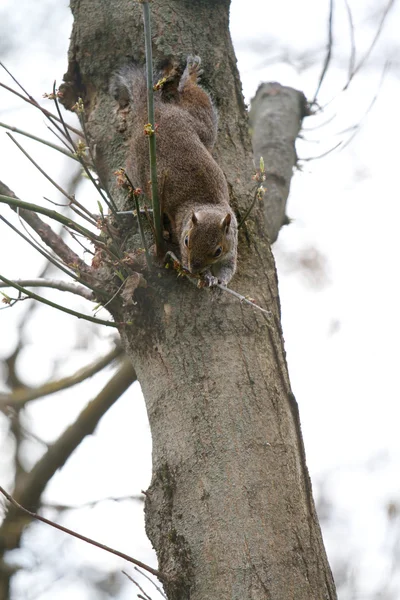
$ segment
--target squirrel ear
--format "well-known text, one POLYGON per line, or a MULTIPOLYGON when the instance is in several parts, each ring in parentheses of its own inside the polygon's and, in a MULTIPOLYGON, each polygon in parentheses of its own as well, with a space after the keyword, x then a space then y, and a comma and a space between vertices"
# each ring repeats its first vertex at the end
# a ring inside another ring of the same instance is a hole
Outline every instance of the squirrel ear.
POLYGON ((195 213, 194 211, 192 214, 192 218, 191 218, 193 225, 196 225, 198 222, 198 218, 195 213))
POLYGON ((228 232, 231 221, 231 215, 232 214, 228 213, 227 214, 221 223, 221 228, 223 231, 224 229, 226 233, 228 232))

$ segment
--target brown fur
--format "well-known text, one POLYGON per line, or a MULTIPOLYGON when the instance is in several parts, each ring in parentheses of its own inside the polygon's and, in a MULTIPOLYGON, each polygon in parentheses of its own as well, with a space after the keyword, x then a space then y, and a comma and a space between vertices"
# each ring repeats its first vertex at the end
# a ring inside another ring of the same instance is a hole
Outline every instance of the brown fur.
MULTIPOLYGON (((177 96, 174 103, 164 103, 156 92, 155 101, 155 117, 158 127, 156 136, 157 152, 157 170, 159 179, 162 183, 162 210, 169 218, 174 236, 180 247, 182 264, 192 273, 202 273, 207 285, 213 285, 219 281, 226 285, 235 272, 237 247, 237 227, 235 215, 230 206, 227 184, 223 173, 211 154, 217 136, 217 115, 209 96, 197 83, 200 72, 200 58, 189 56, 185 70, 179 83, 177 96), (215 257, 215 252, 221 246, 221 254, 215 257)), ((116 96, 125 100, 128 91, 133 121, 130 153, 127 163, 128 172, 134 183, 149 192, 149 163, 148 142, 143 132, 143 126, 147 122, 146 83, 143 71, 133 66, 123 70, 114 78, 113 87, 116 96)))

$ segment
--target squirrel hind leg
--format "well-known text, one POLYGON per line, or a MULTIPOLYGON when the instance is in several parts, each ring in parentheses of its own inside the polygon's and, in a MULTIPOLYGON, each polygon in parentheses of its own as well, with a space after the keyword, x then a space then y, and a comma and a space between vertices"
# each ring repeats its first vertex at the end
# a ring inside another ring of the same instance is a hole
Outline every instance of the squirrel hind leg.
POLYGON ((201 61, 200 56, 188 55, 186 65, 178 87, 179 97, 179 105, 187 111, 192 116, 194 128, 205 147, 211 152, 216 140, 218 124, 218 115, 210 96, 198 83, 203 70, 200 67, 201 61))
POLYGON ((188 55, 185 69, 182 75, 179 85, 179 91, 183 92, 186 85, 196 85, 198 84, 203 73, 203 69, 200 68, 201 62, 201 58, 196 55, 188 55))

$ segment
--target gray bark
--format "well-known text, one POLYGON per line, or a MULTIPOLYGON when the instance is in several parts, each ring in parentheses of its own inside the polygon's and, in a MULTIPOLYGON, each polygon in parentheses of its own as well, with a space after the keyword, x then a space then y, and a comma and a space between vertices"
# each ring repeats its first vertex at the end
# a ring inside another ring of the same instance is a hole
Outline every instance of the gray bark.
MULTIPOLYGON (((148 277, 149 287, 136 291, 137 306, 109 305, 117 321, 134 321, 133 327, 121 327, 122 342, 134 365, 144 393, 153 438, 153 477, 146 499, 146 529, 158 555, 160 571, 168 578, 165 587, 170 600, 231 600, 288 599, 305 600, 335 599, 336 595, 314 507, 304 455, 296 402, 291 392, 282 337, 276 273, 265 224, 263 206, 256 206, 241 232, 238 273, 232 281, 232 287, 272 312, 269 317, 217 290, 198 289, 168 270, 148 277)), ((226 176, 234 208, 243 215, 251 200, 253 167, 244 102, 228 28, 229 0, 161 0, 152 3, 153 47, 156 61, 170 55, 183 60, 190 52, 201 55, 205 72, 203 82, 213 95, 219 112, 220 128, 215 155, 226 176)), ((67 106, 81 96, 85 100, 87 122, 102 176, 112 183, 112 172, 126 162, 127 139, 117 131, 115 113, 108 91, 108 81, 116 67, 133 57, 143 61, 141 6, 128 1, 74 0, 71 4, 75 20, 70 49, 65 98, 67 106)))
POLYGON ((252 101, 249 116, 255 165, 259 166, 260 156, 264 159, 266 175, 265 187, 269 190, 264 202, 264 223, 270 239, 271 244, 276 241, 281 227, 289 223, 289 219, 286 215, 286 205, 289 192, 292 173, 297 161, 295 142, 300 130, 302 121, 308 110, 305 96, 300 92, 292 88, 282 86, 278 83, 263 83, 259 87, 252 101))

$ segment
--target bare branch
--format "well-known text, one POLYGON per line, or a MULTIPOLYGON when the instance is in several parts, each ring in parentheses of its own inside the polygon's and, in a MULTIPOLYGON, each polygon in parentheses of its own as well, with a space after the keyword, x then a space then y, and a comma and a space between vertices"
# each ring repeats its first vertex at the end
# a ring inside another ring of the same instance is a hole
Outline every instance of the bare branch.
POLYGON ((311 104, 315 104, 316 100, 324 79, 330 63, 332 55, 333 39, 333 18, 334 0, 330 0, 330 6, 328 26, 328 40, 327 51, 324 63, 320 77, 315 94, 313 100, 311 104))
POLYGON ((165 581, 166 577, 161 572, 130 556, 106 545, 100 543, 94 540, 56 523, 44 517, 25 508, 18 502, 0 486, 0 491, 13 506, 31 517, 65 533, 92 545, 115 555, 127 561, 139 566, 143 569, 151 573, 160 579, 165 581))
POLYGON ((152 600, 151 598, 143 589, 127 572, 123 570, 122 573, 135 585, 136 585, 143 594, 144 596, 144 600, 152 600))
POLYGON ((356 51, 355 36, 353 19, 351 9, 348 3, 348 0, 344 0, 348 17, 350 32, 351 52, 349 62, 349 69, 348 76, 349 80, 345 87, 347 87, 353 75, 356 59, 356 51))
POLYGON ((17 388, 10 394, 0 394, 0 409, 12 405, 21 408, 28 402, 69 388, 91 377, 113 362, 117 358, 123 354, 121 347, 117 346, 104 356, 79 370, 72 375, 56 380, 48 382, 37 388, 17 388))
MULTIPOLYGON (((93 301, 95 300, 93 293, 83 286, 60 280, 50 280, 42 278, 37 279, 13 280, 13 283, 23 287, 46 287, 68 292, 78 295, 88 300, 93 301)), ((0 283, 0 288, 11 287, 3 282, 0 283)))
MULTIPOLYGON (((67 125, 63 119, 57 98, 55 87, 55 83, 54 81, 53 89, 53 93, 56 109, 65 132, 65 135, 74 149, 78 159, 82 166, 86 174, 104 201, 113 213, 116 215, 117 208, 113 200, 110 195, 110 200, 104 195, 100 185, 96 181, 88 168, 85 160, 81 156, 68 130, 67 125)), ((84 111, 83 102, 80 98, 76 105, 76 111, 78 115, 84 111)), ((86 129, 84 129, 84 135, 86 144, 89 144, 86 133, 86 129)), ((90 153, 93 163, 94 165, 94 156, 90 153)), ((82 116, 81 122, 83 125, 84 119, 82 116)))
POLYGON ((7 284, 8 286, 16 289, 23 293, 27 296, 44 304, 57 309, 68 314, 70 314, 80 319, 82 319, 99 324, 117 328, 119 326, 116 322, 108 320, 108 321, 99 319, 73 310, 53 302, 45 298, 27 290, 27 289, 4 277, 5 276, 0 275, 0 280, 7 284))
POLYGON ((11 134, 7 132, 7 134, 10 138, 17 146, 20 150, 30 161, 49 182, 62 194, 69 200, 71 205, 75 204, 85 212, 86 216, 80 213, 72 206, 73 210, 83 218, 96 227, 96 221, 91 213, 84 207, 76 201, 76 199, 67 192, 52 179, 36 162, 29 154, 15 139, 11 134))
MULTIPOLYGON (((58 117, 42 107, 38 104, 35 100, 27 98, 12 88, 0 82, 0 87, 1 87, 14 94, 26 102, 39 109, 46 117, 59 121, 58 117)), ((67 125, 68 129, 83 138, 82 132, 70 125, 67 125)))
MULTIPOLYGON (((149 252, 148 245, 145 236, 142 222, 141 218, 139 202, 138 196, 131 180, 125 170, 121 169, 129 185, 129 193, 135 204, 136 209, 137 221, 142 243, 144 248, 146 259, 147 265, 150 270, 151 267, 151 258, 149 252)), ((143 197, 145 195, 139 194, 143 197)))
POLYGON ((73 505, 57 504, 45 502, 41 502, 41 506, 44 508, 50 508, 54 510, 61 511, 68 511, 81 510, 87 508, 92 508, 103 502, 113 502, 118 503, 128 501, 132 501, 143 502, 143 497, 138 495, 139 496, 131 495, 115 497, 112 496, 106 497, 91 501, 83 503, 79 505, 73 505))
POLYGON ((62 153, 73 160, 78 161, 78 158, 72 153, 57 145, 52 143, 49 141, 29 133, 16 127, 8 125, 4 123, 0 122, 0 127, 10 130, 14 132, 25 136, 38 142, 46 145, 49 147, 62 153))
POLYGON ((56 211, 48 209, 39 205, 34 204, 22 201, 22 200, 8 196, 0 195, 0 203, 3 203, 15 208, 21 208, 33 212, 41 214, 61 223, 65 226, 70 228, 84 235, 90 239, 99 242, 103 242, 98 236, 69 218, 56 211))
POLYGON ((158 585, 137 567, 135 567, 133 568, 137 571, 150 582, 153 584, 153 585, 162 596, 166 599, 167 597, 165 594, 158 585))
POLYGON ((147 99, 148 119, 150 127, 148 135, 149 142, 150 170, 151 188, 156 248, 158 254, 162 253, 164 245, 162 234, 161 214, 157 175, 156 152, 155 117, 154 108, 153 85, 152 45, 150 11, 149 4, 146 0, 142 2, 144 26, 146 66, 147 84, 147 99))
POLYGON ((394 4, 395 0, 389 0, 389 1, 382 15, 382 17, 370 46, 364 56, 360 61, 353 71, 349 81, 346 85, 344 89, 348 89, 347 88, 350 82, 354 77, 360 70, 368 59, 370 55, 378 40, 381 33, 388 14, 394 4))
MULTIPOLYGON (((9 227, 14 231, 28 243, 48 261, 72 278, 79 282, 83 281, 81 277, 77 275, 72 271, 66 268, 64 264, 55 259, 50 253, 40 247, 40 245, 35 241, 30 239, 11 223, 0 214, 0 220, 4 222, 9 227)), ((33 213, 26 212, 28 213, 28 217, 36 218, 39 223, 40 223, 50 231, 52 237, 57 238, 62 245, 65 245, 62 239, 53 232, 50 227, 45 224, 33 213)), ((105 297, 107 297, 106 292, 97 288, 85 281, 86 286, 94 291, 96 291, 105 297)), ((71 264, 78 268, 78 263, 72 261, 67 264, 71 264)), ((42 236, 43 241, 46 242, 46 238, 45 229, 42 236)), ((20 222, 30 236, 31 234, 26 229, 22 221, 20 222)), ((66 247, 73 256, 75 254, 66 246, 66 247)), ((22 217, 22 209, 17 216, 22 217)), ((88 270, 90 268, 84 263, 83 263, 88 270)))
POLYGON ((324 157, 333 152, 342 145, 343 141, 341 141, 328 150, 316 156, 307 157, 303 158, 300 157, 298 158, 299 162, 306 162, 319 159, 324 157))
MULTIPOLYGON (((38 510, 40 498, 46 486, 56 471, 63 466, 66 461, 86 436, 92 434, 101 418, 136 379, 136 374, 129 359, 124 358, 119 369, 96 397, 83 410, 77 418, 51 446, 29 473, 24 473, 23 479, 17 483, 13 499, 2 487, 0 490, 15 507, 23 511, 31 517, 37 519, 90 543, 124 558, 157 576, 158 572, 123 554, 60 526, 38 515, 34 511, 38 510)), ((23 530, 26 525, 26 519, 18 519, 15 509, 9 511, 0 529, 0 556, 5 550, 18 547, 23 530)))
MULTIPOLYGON (((86 275, 91 275, 90 268, 83 260, 68 247, 59 235, 58 235, 32 211, 24 209, 20 207, 12 207, 30 226, 37 233, 44 243, 52 249, 67 265, 74 264, 78 270, 86 275)), ((12 190, 0 180, 0 194, 19 200, 12 190)))
MULTIPOLYGON (((102 197, 103 197, 101 186, 106 193, 109 199, 113 209, 115 215, 118 215, 117 207, 106 183, 101 177, 101 170, 97 170, 97 174, 101 187, 97 186, 96 182, 94 180, 93 182, 102 197)), ((89 155, 93 165, 97 164, 96 163, 91 147, 87 130, 85 120, 84 114, 78 112, 78 117, 83 131, 84 137, 89 153, 89 155)), ((107 202, 105 198, 103 199, 107 202)))

